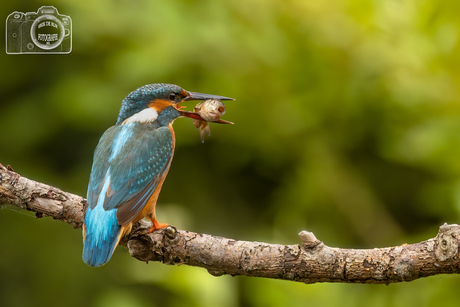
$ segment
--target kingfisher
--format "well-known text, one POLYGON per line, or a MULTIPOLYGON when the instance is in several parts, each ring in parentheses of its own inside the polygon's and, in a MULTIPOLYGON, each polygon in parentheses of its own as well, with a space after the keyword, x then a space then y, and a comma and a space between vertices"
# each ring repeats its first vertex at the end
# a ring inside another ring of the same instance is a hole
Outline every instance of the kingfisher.
POLYGON ((159 223, 156 218, 155 207, 162 186, 171 164, 175 147, 175 135, 172 125, 176 118, 187 117, 197 120, 204 120, 198 113, 182 110, 180 103, 184 101, 213 99, 224 100, 234 100, 227 97, 186 91, 177 85, 157 83, 143 86, 132 92, 123 100, 116 124, 105 131, 95 149, 87 193, 88 205, 83 224, 83 261, 91 267, 100 267, 109 261, 121 238, 130 233, 133 224, 147 216, 153 224, 148 233, 169 225, 165 223, 159 223))

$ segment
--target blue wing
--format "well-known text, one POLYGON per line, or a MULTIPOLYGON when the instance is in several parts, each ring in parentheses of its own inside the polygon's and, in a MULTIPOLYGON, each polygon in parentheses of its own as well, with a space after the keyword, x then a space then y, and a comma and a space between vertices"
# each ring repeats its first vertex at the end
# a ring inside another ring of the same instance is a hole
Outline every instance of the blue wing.
POLYGON ((156 128, 152 125, 137 123, 131 123, 125 125, 110 127, 102 137, 95 151, 93 166, 90 178, 87 197, 90 207, 95 207, 108 177, 110 177, 110 182, 102 205, 105 211, 116 209, 124 214, 117 214, 119 225, 125 225, 129 223, 139 214, 157 186, 160 180, 169 167, 173 152, 173 142, 171 132, 167 127, 156 128))
POLYGON ((100 266, 106 263, 111 257, 119 241, 121 228, 134 220, 142 210, 170 165, 173 152, 173 143, 171 131, 166 127, 156 128, 152 125, 137 123, 131 123, 124 125, 111 127, 104 133, 95 151, 93 165, 87 192, 88 208, 85 215, 84 226, 84 238, 83 259, 89 266, 100 266))

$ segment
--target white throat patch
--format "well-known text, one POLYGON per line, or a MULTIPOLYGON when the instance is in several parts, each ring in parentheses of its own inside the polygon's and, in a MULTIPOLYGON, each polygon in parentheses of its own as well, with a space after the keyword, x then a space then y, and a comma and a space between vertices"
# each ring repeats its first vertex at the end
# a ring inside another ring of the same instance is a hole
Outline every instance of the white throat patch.
POLYGON ((125 120, 122 124, 125 124, 137 122, 145 123, 154 121, 158 118, 158 114, 156 110, 152 108, 149 107, 133 115, 125 120))

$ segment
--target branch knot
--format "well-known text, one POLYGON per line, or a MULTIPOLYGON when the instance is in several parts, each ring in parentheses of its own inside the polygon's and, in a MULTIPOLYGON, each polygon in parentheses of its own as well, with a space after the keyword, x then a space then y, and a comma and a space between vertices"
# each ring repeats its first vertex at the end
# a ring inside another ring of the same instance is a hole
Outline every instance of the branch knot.
POLYGON ((306 230, 302 231, 298 234, 302 241, 302 248, 305 249, 312 249, 319 245, 322 242, 316 238, 316 237, 312 232, 304 231, 306 230))
POLYGON ((451 259, 458 254, 458 240, 454 237, 459 235, 458 225, 449 225, 445 224, 440 227, 439 233, 436 238, 436 247, 435 252, 436 258, 440 261, 445 261, 451 259))

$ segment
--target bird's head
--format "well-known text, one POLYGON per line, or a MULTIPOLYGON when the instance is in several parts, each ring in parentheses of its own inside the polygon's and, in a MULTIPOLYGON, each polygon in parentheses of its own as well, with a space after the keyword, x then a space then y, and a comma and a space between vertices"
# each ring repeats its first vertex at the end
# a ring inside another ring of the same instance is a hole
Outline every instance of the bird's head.
POLYGON ((124 99, 118 116, 117 125, 135 122, 155 122, 162 126, 166 126, 177 118, 183 116, 205 121, 198 113, 182 110, 179 104, 184 101, 193 100, 220 99, 218 100, 234 100, 231 98, 221 96, 189 92, 176 85, 157 83, 143 86, 132 92, 124 99))

